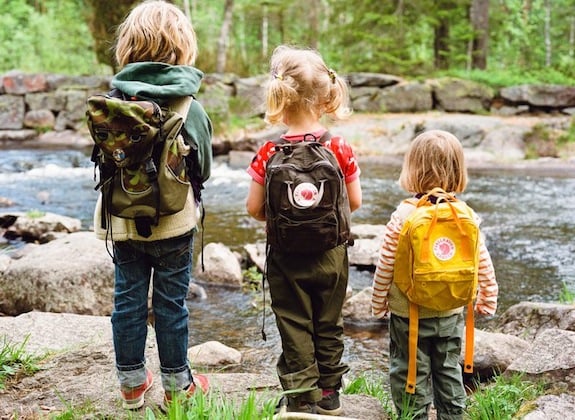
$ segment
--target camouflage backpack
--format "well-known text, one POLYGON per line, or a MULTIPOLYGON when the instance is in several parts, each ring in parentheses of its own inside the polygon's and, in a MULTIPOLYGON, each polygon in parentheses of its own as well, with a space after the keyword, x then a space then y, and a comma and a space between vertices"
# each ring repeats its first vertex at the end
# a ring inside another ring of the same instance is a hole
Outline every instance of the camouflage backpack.
POLYGON ((193 98, 185 97, 171 103, 169 107, 160 107, 156 102, 145 100, 131 100, 116 89, 106 95, 92 95, 87 100, 87 124, 92 138, 95 143, 92 154, 92 160, 99 169, 99 182, 95 188, 102 191, 102 228, 106 228, 107 215, 130 219, 134 219, 139 235, 148 238, 151 234, 151 226, 157 226, 160 216, 173 214, 183 210, 191 185, 189 154, 195 150, 186 143, 181 133, 189 107, 193 98))

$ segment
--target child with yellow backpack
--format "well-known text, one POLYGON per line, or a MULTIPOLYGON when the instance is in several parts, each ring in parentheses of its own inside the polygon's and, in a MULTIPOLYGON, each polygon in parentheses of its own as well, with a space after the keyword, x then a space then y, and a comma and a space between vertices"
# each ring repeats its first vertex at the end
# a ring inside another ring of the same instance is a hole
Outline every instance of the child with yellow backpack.
POLYGON ((494 315, 497 305, 498 287, 492 262, 479 227, 480 220, 476 213, 454 194, 463 192, 467 184, 467 172, 461 143, 453 134, 440 130, 431 130, 416 136, 405 156, 399 184, 414 197, 402 201, 392 214, 387 224, 373 281, 372 310, 374 316, 381 319, 389 315, 390 353, 390 383, 393 401, 399 418, 427 419, 430 406, 434 403, 438 419, 462 419, 466 401, 466 396, 459 357, 461 352, 464 329, 466 334, 465 372, 473 372, 473 314, 494 315), (467 323, 464 318, 465 307, 467 323))

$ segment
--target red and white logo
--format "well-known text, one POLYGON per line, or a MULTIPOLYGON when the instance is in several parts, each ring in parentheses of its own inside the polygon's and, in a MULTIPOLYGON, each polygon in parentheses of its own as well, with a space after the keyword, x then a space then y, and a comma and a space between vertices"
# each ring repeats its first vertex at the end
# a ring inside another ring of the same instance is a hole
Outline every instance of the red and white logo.
POLYGON ((442 261, 446 261, 451 259, 455 254, 456 248, 454 242, 450 239, 446 237, 441 237, 436 240, 433 245, 433 252, 436 258, 442 261))
POLYGON ((293 198, 298 207, 303 208, 307 208, 313 206, 316 202, 318 198, 319 193, 317 187, 311 183, 306 182, 298 185, 294 188, 293 193, 293 198))

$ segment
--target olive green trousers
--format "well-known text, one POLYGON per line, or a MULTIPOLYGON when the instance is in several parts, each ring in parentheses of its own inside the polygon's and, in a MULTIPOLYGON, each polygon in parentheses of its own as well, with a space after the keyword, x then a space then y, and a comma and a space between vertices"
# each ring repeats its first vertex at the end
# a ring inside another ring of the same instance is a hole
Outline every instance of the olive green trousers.
POLYGON ((277 370, 280 382, 284 390, 296 391, 301 401, 316 402, 321 399, 322 389, 340 389, 342 377, 350 368, 341 361, 344 349, 344 338, 342 309, 347 290, 349 268, 348 264, 347 245, 342 245, 320 254, 285 254, 272 249, 268 252, 267 265, 267 277, 270 289, 271 305, 282 342, 282 351, 277 363, 277 370))
POLYGON ((420 319, 419 324, 417 359, 417 370, 415 394, 407 394, 405 390, 408 368, 408 347, 409 319, 391 315, 389 327, 390 339, 390 384, 393 400, 398 416, 403 419, 402 414, 407 418, 418 419, 427 419, 430 406, 432 402, 437 410, 437 420, 462 420, 466 401, 466 394, 463 382, 462 369, 459 363, 464 329, 464 316, 460 313, 449 317, 420 319))

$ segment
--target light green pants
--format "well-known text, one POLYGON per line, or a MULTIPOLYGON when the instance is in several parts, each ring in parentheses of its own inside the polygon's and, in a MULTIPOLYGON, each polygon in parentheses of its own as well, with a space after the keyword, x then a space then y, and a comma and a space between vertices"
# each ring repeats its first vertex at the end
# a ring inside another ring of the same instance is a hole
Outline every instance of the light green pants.
POLYGON ((405 388, 408 368, 408 343, 409 319, 392 315, 390 319, 389 329, 390 335, 390 383, 394 405, 400 418, 408 413, 416 415, 411 419, 427 419, 427 413, 432 401, 437 409, 437 420, 462 420, 466 401, 466 396, 463 380, 461 366, 459 362, 464 328, 464 318, 462 313, 442 318, 419 319, 419 328, 417 358, 417 373, 415 394, 409 394, 405 392, 405 388))
POLYGON ((331 250, 315 255, 285 254, 270 249, 267 262, 267 277, 270 288, 271 306, 275 316, 282 343, 282 353, 278 359, 277 368, 279 379, 284 390, 307 390, 300 394, 300 400, 314 402, 321 400, 321 389, 339 389, 341 385, 341 378, 350 368, 340 361, 344 350, 344 339, 342 309, 345 298, 348 279, 348 259, 346 245, 341 245, 331 250))

